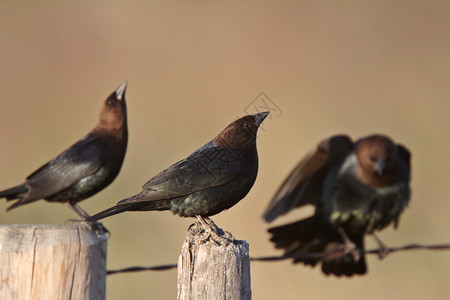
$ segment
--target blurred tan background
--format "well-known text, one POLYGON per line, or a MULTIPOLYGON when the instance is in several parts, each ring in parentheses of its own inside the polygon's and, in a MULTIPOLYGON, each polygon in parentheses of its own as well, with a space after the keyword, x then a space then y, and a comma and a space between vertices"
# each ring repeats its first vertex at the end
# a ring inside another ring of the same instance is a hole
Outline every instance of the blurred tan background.
MULTIPOLYGON (((267 227, 261 216, 275 190, 297 162, 322 139, 334 134, 345 132, 356 138, 375 132, 384 132, 411 149, 413 172, 411 204, 402 216, 399 230, 387 229, 379 235, 387 245, 398 246, 413 242, 428 244, 450 242, 449 185, 450 40, 449 1, 322 1, 318 2, 230 1, 79 1, 75 3, 22 1, 0 2, 0 137, 0 188, 6 188, 22 182, 26 176, 86 134, 96 124, 102 101, 123 81, 128 80, 127 98, 130 136, 127 155, 121 173, 112 185, 92 198, 79 204, 90 213, 98 212, 137 192, 148 179, 206 143, 237 117, 245 114, 244 110, 260 92, 264 91, 280 109, 266 120, 258 140, 260 169, 257 181, 248 196, 231 209, 212 218, 218 225, 250 243, 250 255, 258 256, 279 254, 268 240, 267 227)), ((270 263, 254 262, 251 266, 253 299, 449 299, 450 252, 412 251, 393 254, 381 262, 374 256, 368 257, 369 275, 346 280, 323 276, 320 270, 284 262, 270 263)), ((180 218, 168 212, 135 213, 117 215, 103 221, 112 233, 108 246, 108 267, 112 269, 136 265, 156 265, 176 262, 188 227, 194 220, 180 218)), ((176 295, 176 270, 109 276, 107 282, 107 299, 174 299, 176 295)), ((76 214, 62 205, 40 201, 6 213, 7 204, 2 200, 0 204, 1 223, 62 223, 76 214)), ((279 225, 300 217, 306 211, 298 211, 274 223, 279 225)), ((366 240, 369 248, 376 245, 370 236, 366 240)))

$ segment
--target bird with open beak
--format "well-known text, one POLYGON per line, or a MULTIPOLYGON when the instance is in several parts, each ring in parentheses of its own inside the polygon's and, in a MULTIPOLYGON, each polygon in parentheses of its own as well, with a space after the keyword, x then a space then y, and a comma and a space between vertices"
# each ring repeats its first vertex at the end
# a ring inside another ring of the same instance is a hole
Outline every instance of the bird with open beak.
MULTIPOLYGON (((264 219, 269 222, 295 208, 310 204, 316 207, 313 216, 294 223, 269 229, 276 247, 285 250, 285 255, 294 257, 294 261, 314 266, 318 263, 322 263, 322 271, 326 274, 351 276, 355 274, 365 274, 367 269, 364 254, 364 243, 363 239, 365 234, 373 234, 392 223, 397 228, 399 217, 410 200, 410 152, 403 146, 395 144, 389 137, 377 134, 362 138, 354 143, 348 136, 340 135, 324 140, 295 167, 278 190, 264 213, 264 219), (331 253, 342 250, 342 246, 349 255, 321 259, 317 257, 301 257, 300 253, 331 253)), ((382 247, 386 247, 377 239, 382 247)))

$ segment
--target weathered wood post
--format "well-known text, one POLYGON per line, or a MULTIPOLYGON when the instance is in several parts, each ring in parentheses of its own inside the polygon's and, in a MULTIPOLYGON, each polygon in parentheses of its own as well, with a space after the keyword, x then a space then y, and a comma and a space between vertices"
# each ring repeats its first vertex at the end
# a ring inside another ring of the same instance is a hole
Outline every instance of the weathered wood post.
POLYGON ((0 299, 105 299, 107 236, 101 231, 94 231, 85 224, 81 223, 60 225, 0 225, 0 299))
POLYGON ((178 262, 178 288, 177 299, 243 299, 241 300, 251 299, 250 270, 249 247, 247 241, 235 240, 230 233, 226 233, 222 232, 217 235, 205 232, 203 225, 196 221, 188 230, 188 234, 183 246, 178 262))

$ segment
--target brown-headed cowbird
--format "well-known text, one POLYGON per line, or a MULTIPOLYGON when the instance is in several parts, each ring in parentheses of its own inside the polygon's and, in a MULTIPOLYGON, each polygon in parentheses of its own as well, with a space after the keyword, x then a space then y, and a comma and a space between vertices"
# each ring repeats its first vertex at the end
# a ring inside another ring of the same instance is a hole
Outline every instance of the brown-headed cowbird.
POLYGON ((140 193, 120 201, 114 206, 86 219, 90 223, 97 221, 106 217, 126 211, 160 211, 169 210, 182 217, 196 217, 204 222, 203 218, 217 214, 224 210, 229 209, 247 195, 256 180, 258 169, 258 158, 256 144, 257 129, 270 112, 264 112, 245 116, 229 124, 219 135, 184 159, 171 166, 155 176, 143 186, 140 193))
POLYGON ((97 125, 84 137, 55 158, 44 165, 27 177, 25 183, 0 192, 0 197, 9 200, 20 199, 6 210, 42 199, 52 202, 65 203, 75 211, 80 217, 85 218, 90 216, 82 209, 76 203, 93 195, 105 188, 116 178, 122 166, 127 146, 128 136, 125 94, 127 83, 123 82, 106 100, 103 105, 97 125))
POLYGON ((363 239, 365 234, 374 234, 375 230, 380 230, 392 223, 397 227, 399 217, 410 199, 410 152, 402 145, 395 145, 391 139, 382 135, 372 135, 361 139, 354 143, 346 136, 334 136, 322 142, 297 165, 279 188, 264 214, 264 219, 269 222, 295 208, 309 204, 316 206, 314 216, 290 224, 269 229, 276 247, 284 249, 286 257, 302 253, 323 253, 337 251, 344 245, 354 247, 353 255, 345 255, 338 258, 330 258, 324 259, 300 257, 294 258, 294 262, 302 262, 307 265, 315 266, 318 262, 322 262, 322 271, 326 274, 344 275, 349 276, 366 273, 365 256, 358 251, 364 249, 363 239))

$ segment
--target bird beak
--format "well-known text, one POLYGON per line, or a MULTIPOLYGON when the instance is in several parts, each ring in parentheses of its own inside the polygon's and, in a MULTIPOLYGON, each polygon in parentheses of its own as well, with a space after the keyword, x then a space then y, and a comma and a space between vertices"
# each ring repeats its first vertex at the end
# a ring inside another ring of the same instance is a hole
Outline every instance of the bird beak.
POLYGON ((384 167, 385 169, 385 164, 384 160, 380 158, 380 159, 375 162, 374 161, 374 166, 378 174, 381 176, 383 175, 384 167))
POLYGON ((116 99, 121 100, 123 99, 126 91, 127 85, 127 81, 124 81, 116 90, 116 99))
POLYGON ((266 118, 270 112, 268 111, 266 112, 259 113, 252 115, 254 116, 256 125, 259 126, 264 120, 266 118))

